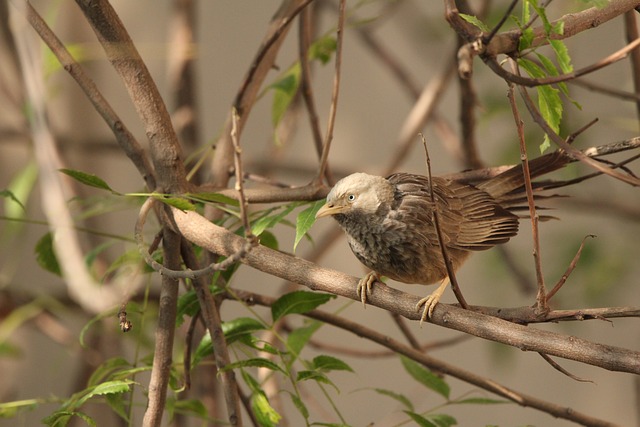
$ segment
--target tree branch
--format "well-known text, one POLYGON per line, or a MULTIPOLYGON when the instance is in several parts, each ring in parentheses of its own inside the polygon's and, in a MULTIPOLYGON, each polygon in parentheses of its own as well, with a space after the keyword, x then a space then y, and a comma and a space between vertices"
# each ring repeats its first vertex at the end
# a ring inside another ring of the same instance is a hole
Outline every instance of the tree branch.
MULTIPOLYGON (((438 304, 435 308, 431 322, 438 325, 468 333, 479 337, 517 347, 523 350, 541 352, 551 355, 573 360, 610 370, 640 374, 640 353, 622 348, 594 343, 585 340, 527 327, 452 306, 438 304)), ((313 290, 324 291, 358 301, 356 291, 358 279, 340 272, 322 268, 306 260, 258 245, 244 258, 242 262, 264 272, 308 287, 313 290)), ((224 255, 228 255, 235 252, 244 244, 244 240, 225 229, 214 225, 195 212, 183 212, 172 208, 176 225, 186 239, 210 251, 224 255)), ((419 297, 399 291, 379 283, 372 294, 370 304, 401 315, 412 320, 420 320, 420 313, 415 309, 419 297)))

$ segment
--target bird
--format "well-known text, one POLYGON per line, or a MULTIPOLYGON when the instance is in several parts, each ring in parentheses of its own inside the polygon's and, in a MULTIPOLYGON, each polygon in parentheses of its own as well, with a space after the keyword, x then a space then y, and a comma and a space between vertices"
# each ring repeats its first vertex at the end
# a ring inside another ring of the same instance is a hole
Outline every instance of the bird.
MULTIPOLYGON (((395 173, 385 177, 358 172, 339 180, 328 193, 325 204, 316 212, 316 219, 332 216, 346 234, 348 244, 358 260, 371 270, 357 284, 357 294, 365 305, 374 283, 384 276, 403 283, 430 285, 440 282, 435 291, 418 302, 416 310, 422 309, 421 323, 431 317, 449 282, 449 278, 434 219, 435 210, 443 245, 454 272, 464 263, 473 252, 485 250, 508 241, 518 233, 520 216, 516 214, 526 199, 522 165, 517 165, 498 175, 475 182, 405 173, 395 173)), ((559 151, 532 160, 529 164, 530 177, 534 178, 560 168, 570 161, 564 152, 559 151)), ((545 189, 545 182, 536 184, 536 189, 545 189)))

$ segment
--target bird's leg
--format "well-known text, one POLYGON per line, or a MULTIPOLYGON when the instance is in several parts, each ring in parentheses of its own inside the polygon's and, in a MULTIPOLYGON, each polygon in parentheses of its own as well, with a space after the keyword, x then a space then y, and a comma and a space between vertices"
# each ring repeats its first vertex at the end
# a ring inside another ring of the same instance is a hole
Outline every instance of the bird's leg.
POLYGON ((450 282, 448 277, 445 277, 440 283, 437 289, 428 296, 419 300, 416 306, 416 309, 419 310, 424 307, 420 321, 420 325, 426 320, 428 320, 431 316, 435 307, 438 303, 442 296, 447 286, 450 282))
POLYGON ((357 286, 357 294, 360 298, 364 306, 366 307, 367 295, 371 293, 372 289, 372 286, 375 281, 379 281, 381 276, 375 271, 371 271, 365 275, 359 282, 357 286))

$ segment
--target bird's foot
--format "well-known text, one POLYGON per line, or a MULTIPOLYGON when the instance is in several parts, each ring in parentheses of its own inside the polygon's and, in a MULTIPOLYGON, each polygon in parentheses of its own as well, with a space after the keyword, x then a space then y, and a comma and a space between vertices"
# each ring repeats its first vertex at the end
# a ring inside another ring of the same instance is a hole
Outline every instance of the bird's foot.
POLYGON ((420 320, 420 326, 425 321, 429 320, 433 313, 435 307, 439 302, 449 282, 448 278, 445 278, 434 292, 428 296, 424 298, 420 299, 416 306, 416 310, 419 311, 422 309, 422 314, 420 320))
POLYGON ((366 308, 367 295, 372 292, 372 286, 374 282, 380 280, 380 275, 374 271, 371 271, 364 276, 359 282, 357 286, 357 294, 360 298, 362 303, 366 308))

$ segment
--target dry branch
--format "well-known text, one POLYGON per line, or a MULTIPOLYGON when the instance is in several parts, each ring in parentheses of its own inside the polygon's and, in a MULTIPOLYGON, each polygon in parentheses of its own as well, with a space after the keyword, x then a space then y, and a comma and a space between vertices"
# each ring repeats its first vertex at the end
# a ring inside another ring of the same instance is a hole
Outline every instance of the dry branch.
MULTIPOLYGON (((595 343, 581 339, 527 327, 452 306, 438 304, 435 308, 431 322, 438 325, 468 333, 479 337, 517 347, 523 350, 541 352, 550 355, 573 360, 610 370, 640 374, 640 353, 622 348, 595 343)), ((313 290, 324 291, 358 301, 356 291, 358 279, 337 271, 323 268, 303 259, 258 245, 241 261, 263 272, 309 287, 313 290)), ((192 242, 210 251, 224 255, 229 255, 239 250, 245 241, 227 230, 211 223, 195 212, 183 212, 173 208, 175 222, 183 236, 192 242)), ((378 283, 368 303, 412 320, 420 320, 420 314, 415 308, 419 298, 378 283)))

